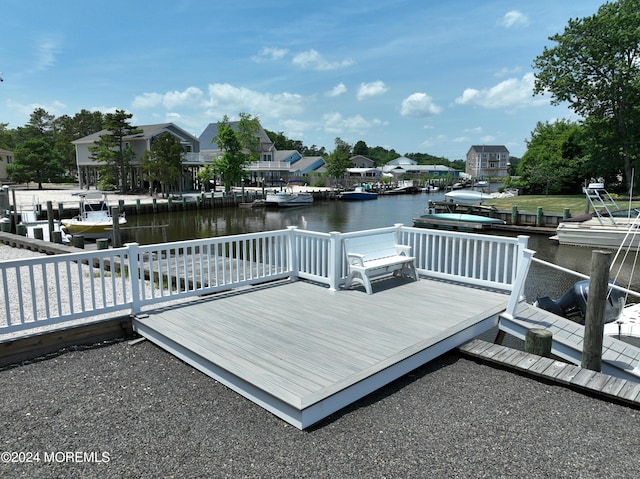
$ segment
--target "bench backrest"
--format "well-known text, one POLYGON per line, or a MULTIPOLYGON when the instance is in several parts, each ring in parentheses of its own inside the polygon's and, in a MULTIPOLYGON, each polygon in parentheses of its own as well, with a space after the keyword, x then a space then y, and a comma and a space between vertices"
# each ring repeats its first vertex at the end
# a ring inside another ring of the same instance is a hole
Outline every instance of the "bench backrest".
POLYGON ((383 233, 367 236, 348 238, 344 240, 346 253, 357 253, 365 256, 364 260, 368 261, 397 255, 396 247, 396 236, 393 231, 388 233, 383 233))

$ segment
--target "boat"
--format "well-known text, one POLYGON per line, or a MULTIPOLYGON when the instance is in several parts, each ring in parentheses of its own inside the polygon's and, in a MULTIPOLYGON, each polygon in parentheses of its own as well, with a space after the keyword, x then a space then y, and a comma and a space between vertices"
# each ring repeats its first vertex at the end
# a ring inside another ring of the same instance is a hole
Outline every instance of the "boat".
POLYGON ((267 193, 264 202, 264 206, 283 207, 292 207, 309 205, 313 203, 313 194, 302 192, 294 192, 291 190, 283 190, 277 192, 267 193))
MULTIPOLYGON (((625 303, 625 293, 612 287, 612 285, 621 286, 610 279, 604 315, 604 335, 616 337, 629 337, 640 338, 640 303, 625 303)), ((537 307, 584 325, 587 307, 589 280, 579 280, 557 300, 549 297, 538 297, 533 304, 537 307)))
POLYGON ((604 182, 589 183, 583 190, 589 205, 593 212, 576 218, 571 218, 560 222, 556 229, 556 235, 551 237, 563 245, 573 245, 612 249, 624 249, 634 251, 640 251, 640 209, 636 208, 620 209, 614 200, 604 187, 604 182))
POLYGON ((378 198, 378 193, 370 191, 363 187, 359 186, 351 191, 345 191, 339 194, 338 198, 342 200, 349 201, 356 201, 373 200, 378 198))
POLYGON ((487 229, 496 224, 505 224, 504 220, 484 216, 465 213, 454 213, 456 212, 442 213, 430 212, 413 219, 413 227, 441 228, 465 230, 474 230, 487 229))
POLYGON ((493 199, 493 195, 486 194, 479 191, 473 190, 457 190, 445 193, 445 197, 451 200, 469 202, 480 202, 489 200, 493 199))
MULTIPOLYGON (((62 228, 70 235, 82 235, 88 239, 106 238, 110 236, 113 225, 113 221, 110 208, 106 194, 102 193, 97 194, 85 193, 79 193, 80 201, 80 213, 75 217, 68 219, 61 219, 62 228)), ((126 224, 126 219, 123 212, 118 217, 118 224, 122 225, 126 224)))

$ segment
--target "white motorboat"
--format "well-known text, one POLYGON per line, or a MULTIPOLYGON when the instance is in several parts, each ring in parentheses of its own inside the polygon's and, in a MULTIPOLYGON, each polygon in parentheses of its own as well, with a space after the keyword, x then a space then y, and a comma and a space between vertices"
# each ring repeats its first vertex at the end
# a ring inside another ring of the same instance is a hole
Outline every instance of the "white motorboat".
POLYGON ((493 199, 493 196, 488 194, 482 193, 481 191, 471 190, 458 190, 445 193, 445 197, 451 200, 467 202, 480 202, 489 200, 493 199))
POLYGON ((313 203, 313 194, 302 192, 295 192, 288 190, 284 190, 272 193, 267 193, 264 202, 264 206, 286 207, 305 206, 313 203))
POLYGON ((583 189, 593 213, 588 215, 564 221, 559 224, 556 230, 556 235, 551 239, 557 239, 560 244, 612 249, 623 249, 635 251, 640 250, 640 209, 629 208, 622 211, 606 190, 603 183, 591 183, 583 189))
MULTIPOLYGON (((106 194, 98 194, 80 193, 80 211, 78 215, 69 219, 63 219, 59 222, 69 235, 82 235, 86 238, 93 239, 110 237, 113 226, 113 221, 110 208, 106 194), (92 199, 95 200, 101 198, 99 201, 88 201, 92 199)), ((123 213, 118 216, 118 224, 123 225, 127 222, 123 213)))

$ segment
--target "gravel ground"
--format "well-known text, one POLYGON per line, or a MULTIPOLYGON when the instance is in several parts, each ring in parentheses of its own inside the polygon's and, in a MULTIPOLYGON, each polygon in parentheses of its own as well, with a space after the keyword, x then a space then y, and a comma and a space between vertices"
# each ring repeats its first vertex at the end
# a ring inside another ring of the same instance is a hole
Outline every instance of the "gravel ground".
POLYGON ((39 463, 5 462, 12 457, 1 453, 0 476, 15 478, 160 478, 242 477, 261 478, 307 477, 392 478, 431 477, 631 478, 640 476, 640 463, 635 455, 640 427, 639 410, 593 398, 556 385, 548 384, 450 354, 434 361, 307 430, 301 432, 147 341, 133 345, 125 342, 64 353, 47 359, 0 371, 0 427, 3 451, 39 455, 39 463))

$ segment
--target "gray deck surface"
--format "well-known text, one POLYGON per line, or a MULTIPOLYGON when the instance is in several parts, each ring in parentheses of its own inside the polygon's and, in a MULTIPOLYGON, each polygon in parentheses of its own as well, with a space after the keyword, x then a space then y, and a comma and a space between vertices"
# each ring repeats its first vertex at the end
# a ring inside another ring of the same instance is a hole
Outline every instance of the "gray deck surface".
POLYGON ((423 279, 417 282, 395 277, 373 282, 374 295, 368 295, 360 288, 330 292, 325 286, 302 281, 276 283, 202 299, 187 304, 155 310, 134 320, 134 327, 142 334, 191 364, 283 418, 314 407, 309 417, 289 421, 302 428, 324 417, 489 329, 497 324, 497 316, 506 306, 509 295, 460 285, 423 279))
MULTIPOLYGON (((584 326, 572 321, 525 303, 521 303, 516 310, 516 318, 512 319, 500 317, 500 329, 521 339, 525 339, 526 329, 541 328, 551 331, 553 335, 552 353, 577 365, 581 364, 584 336, 584 326)), ((640 381, 640 349, 632 345, 609 336, 604 336, 603 340, 602 361, 602 372, 620 378, 640 381)))

